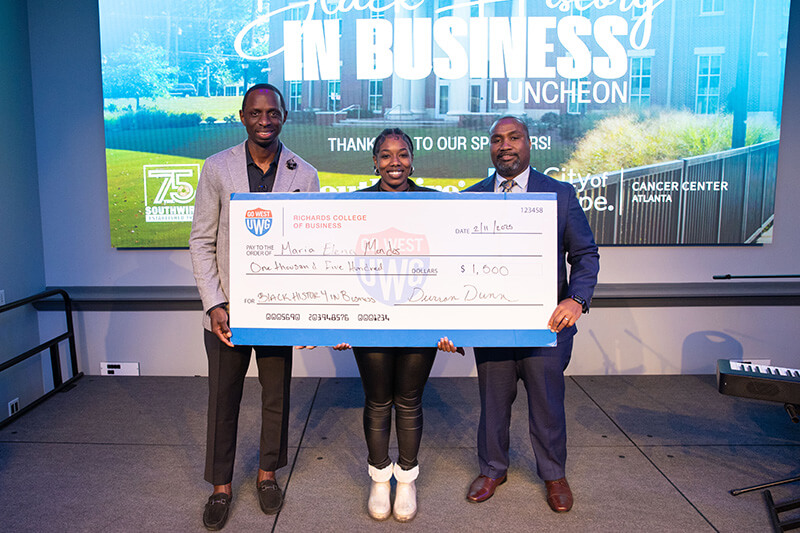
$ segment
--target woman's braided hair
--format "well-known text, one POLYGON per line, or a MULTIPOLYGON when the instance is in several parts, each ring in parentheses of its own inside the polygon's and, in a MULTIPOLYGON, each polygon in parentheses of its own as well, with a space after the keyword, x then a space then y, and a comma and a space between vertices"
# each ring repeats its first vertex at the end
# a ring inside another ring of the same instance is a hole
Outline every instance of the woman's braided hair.
POLYGON ((411 138, 399 128, 386 128, 375 138, 372 150, 373 156, 377 157, 379 149, 388 136, 399 136, 405 141, 408 146, 409 151, 413 159, 413 144, 411 138))

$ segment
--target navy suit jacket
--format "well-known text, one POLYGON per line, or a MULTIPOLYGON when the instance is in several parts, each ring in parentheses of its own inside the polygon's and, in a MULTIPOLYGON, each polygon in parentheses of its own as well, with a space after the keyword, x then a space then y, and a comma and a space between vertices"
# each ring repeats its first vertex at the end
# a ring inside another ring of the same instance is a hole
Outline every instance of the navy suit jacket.
MULTIPOLYGON (((599 268, 599 253, 588 221, 578 201, 574 187, 570 184, 553 179, 531 168, 528 181, 527 192, 555 192, 557 197, 557 278, 558 288, 557 292, 559 301, 574 295, 583 298, 589 305, 596 285, 599 268), (569 279, 567 275, 566 262, 570 264, 569 279)), ((468 188, 463 192, 495 192, 496 173, 468 188)), ((578 331, 574 325, 559 332, 557 340, 561 342, 570 338, 578 331)))

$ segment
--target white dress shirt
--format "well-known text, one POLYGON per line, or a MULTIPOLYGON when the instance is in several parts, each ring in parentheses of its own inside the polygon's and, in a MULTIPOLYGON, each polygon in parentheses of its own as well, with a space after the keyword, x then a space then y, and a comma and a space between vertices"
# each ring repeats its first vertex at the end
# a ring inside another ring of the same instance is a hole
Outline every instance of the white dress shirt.
MULTIPOLYGON (((527 187, 530 171, 530 166, 527 166, 523 172, 512 178, 515 182, 510 192, 512 193, 525 192, 527 191, 527 187)), ((495 192, 503 192, 503 191, 500 185, 507 180, 503 177, 496 173, 495 187, 494 188, 495 192)))

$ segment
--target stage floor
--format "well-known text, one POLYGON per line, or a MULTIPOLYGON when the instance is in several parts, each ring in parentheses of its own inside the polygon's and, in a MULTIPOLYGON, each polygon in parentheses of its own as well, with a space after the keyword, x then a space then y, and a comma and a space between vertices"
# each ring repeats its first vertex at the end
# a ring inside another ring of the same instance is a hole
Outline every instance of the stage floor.
MULTIPOLYGON (((369 485, 362 425, 363 392, 358 378, 294 378, 292 385, 289 465, 279 471, 279 482, 286 487, 286 505, 276 517, 261 513, 255 495, 259 422, 259 385, 253 377, 247 380, 240 419, 232 513, 224 531, 312 532, 317 531, 680 531, 769 532, 771 526, 762 490, 734 497, 728 490, 800 475, 800 425, 791 423, 781 404, 729 397, 717 393, 714 375, 691 376, 575 376, 567 378, 568 461, 567 476, 575 496, 574 510, 565 514, 552 513, 545 501, 543 483, 538 479, 527 431, 527 416, 521 383, 512 419, 512 462, 507 481, 489 501, 475 505, 464 500, 467 488, 478 472, 475 438, 479 412, 477 378, 432 378, 424 395, 425 426, 417 481, 419 514, 411 523, 375 522, 365 513, 369 485)), ((71 391, 60 393, 0 431, 0 492, 3 504, 0 530, 17 532, 110 531, 203 531, 202 512, 211 487, 203 480, 207 378, 197 377, 85 377, 71 391)), ((800 498, 800 482, 772 488, 776 502, 800 498)))

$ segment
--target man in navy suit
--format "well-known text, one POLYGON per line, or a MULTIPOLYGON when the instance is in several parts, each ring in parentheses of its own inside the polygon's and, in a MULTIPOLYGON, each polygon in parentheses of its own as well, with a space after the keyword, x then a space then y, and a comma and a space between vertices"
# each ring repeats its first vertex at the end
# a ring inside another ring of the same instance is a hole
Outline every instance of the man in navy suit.
POLYGON ((557 334, 557 347, 541 347, 475 348, 481 403, 481 412, 478 433, 478 450, 480 474, 470 486, 467 499, 472 502, 482 502, 491 497, 498 486, 506 481, 509 462, 509 429, 512 404, 516 396, 518 379, 523 379, 527 392, 530 436, 537 463, 537 473, 545 482, 548 504, 556 513, 569 511, 573 503, 573 497, 565 476, 566 450, 566 423, 564 407, 564 372, 570 360, 576 321, 588 310, 599 270, 599 256, 592 232, 572 185, 554 180, 529 167, 531 144, 527 125, 517 117, 505 116, 497 120, 490 129, 490 152, 496 173, 465 190, 473 192, 555 192, 557 196, 558 288, 558 303, 549 320, 548 327, 557 334), (570 263, 570 274, 567 280, 566 261, 570 263))

